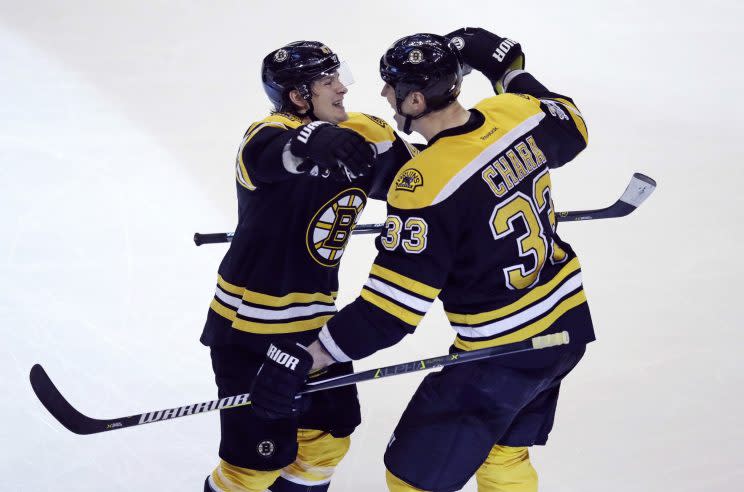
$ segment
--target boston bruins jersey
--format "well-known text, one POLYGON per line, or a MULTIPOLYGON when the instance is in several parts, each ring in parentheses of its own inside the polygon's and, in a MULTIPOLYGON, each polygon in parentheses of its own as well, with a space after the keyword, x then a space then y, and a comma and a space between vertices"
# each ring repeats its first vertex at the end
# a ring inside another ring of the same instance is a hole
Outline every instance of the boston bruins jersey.
POLYGON ((250 126, 241 144, 236 161, 236 173, 239 219, 231 244, 219 268, 216 288, 201 339, 205 345, 237 344, 253 346, 259 351, 265 351, 266 336, 295 334, 300 342, 312 339, 323 325, 337 311, 334 302, 338 286, 337 273, 339 263, 352 230, 369 197, 384 199, 396 171, 418 151, 400 139, 385 121, 360 113, 349 113, 349 120, 339 125, 356 131, 376 147, 378 156, 371 173, 352 182, 288 172, 283 165, 282 152, 302 124, 300 119, 288 114, 274 114, 250 126))
POLYGON ((585 344, 595 338, 576 253, 557 235, 549 169, 566 164, 587 145, 587 131, 582 115, 570 99, 549 92, 525 71, 511 82, 510 90, 522 91, 490 97, 475 106, 466 125, 446 130, 431 139, 427 148, 401 168, 389 190, 386 228, 377 241, 378 254, 360 297, 329 321, 320 333, 320 341, 338 361, 361 358, 398 341, 413 331, 437 296, 441 299, 451 326, 456 332, 455 347, 465 351, 520 341, 541 334, 568 331, 573 343, 585 344))

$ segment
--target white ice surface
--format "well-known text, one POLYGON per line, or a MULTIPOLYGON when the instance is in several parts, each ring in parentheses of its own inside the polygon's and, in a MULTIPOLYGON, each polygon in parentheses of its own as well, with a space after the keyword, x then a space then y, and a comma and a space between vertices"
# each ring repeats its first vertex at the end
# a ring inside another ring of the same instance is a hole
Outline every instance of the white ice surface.
MULTIPOLYGON (((269 109, 257 75, 261 58, 269 49, 294 39, 318 37, 337 50, 351 64, 356 80, 347 97, 347 108, 391 119, 376 72, 378 57, 395 38, 416 31, 446 32, 462 25, 481 25, 523 42, 529 69, 547 85, 574 98, 589 123, 590 147, 571 164, 553 173, 556 206, 561 210, 596 208, 614 202, 635 170, 657 179, 658 190, 636 213, 624 219, 561 225, 561 233, 579 252, 599 340, 565 384, 550 445, 533 451, 543 491, 676 491, 738 490, 744 479, 741 316, 742 178, 742 5, 735 1, 513 2, 285 2, 70 2, 0 2, 0 285, 0 491, 197 491, 216 461, 219 425, 216 413, 92 436, 74 436, 50 417, 31 392, 27 373, 34 362, 41 362, 70 401, 87 415, 106 418, 211 399, 215 395, 207 350, 197 343, 224 245, 193 247, 192 232, 229 231, 235 222, 233 156, 246 125, 269 109)), ((360 385, 365 418, 335 479, 331 491, 384 491, 382 455, 388 438, 421 374, 360 385)), ((414 336, 359 365, 359 369, 444 353, 452 337, 438 302, 414 336)), ((352 239, 342 267, 340 303, 352 301, 364 281, 375 250, 369 235, 352 239)), ((469 105, 490 93, 483 78, 474 74, 466 80, 462 100, 469 105)), ((381 222, 385 207, 372 203, 360 222, 381 222)))

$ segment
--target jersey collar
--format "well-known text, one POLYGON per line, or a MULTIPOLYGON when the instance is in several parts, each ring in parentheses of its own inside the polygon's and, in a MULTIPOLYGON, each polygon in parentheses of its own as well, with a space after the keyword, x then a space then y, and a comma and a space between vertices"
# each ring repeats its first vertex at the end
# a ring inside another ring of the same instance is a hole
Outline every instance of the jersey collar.
POLYGON ((485 123, 485 118, 483 114, 475 108, 469 109, 470 115, 468 120, 465 124, 447 129, 440 132, 430 139, 427 146, 431 146, 440 138, 465 134, 473 131, 481 127, 485 123))

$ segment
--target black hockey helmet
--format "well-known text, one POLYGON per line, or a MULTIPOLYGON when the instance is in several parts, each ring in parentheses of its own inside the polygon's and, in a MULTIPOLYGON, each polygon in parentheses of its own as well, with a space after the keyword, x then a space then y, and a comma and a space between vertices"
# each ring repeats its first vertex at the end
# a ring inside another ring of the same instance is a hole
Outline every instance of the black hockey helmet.
POLYGON ((291 90, 297 89, 302 97, 309 102, 311 98, 310 83, 314 80, 333 73, 339 69, 340 63, 337 55, 329 48, 322 43, 315 41, 296 41, 271 52, 263 60, 261 73, 264 89, 268 97, 273 104, 276 111, 295 112, 288 95, 291 90))
POLYGON ((382 79, 394 88, 398 113, 407 118, 407 126, 410 126, 410 119, 417 119, 432 111, 444 108, 456 99, 460 92, 463 74, 463 62, 459 50, 445 37, 433 34, 420 33, 400 38, 390 47, 380 60, 380 74, 382 79), (402 112, 401 105, 411 91, 421 92, 426 97, 427 109, 419 115, 407 115, 402 112))

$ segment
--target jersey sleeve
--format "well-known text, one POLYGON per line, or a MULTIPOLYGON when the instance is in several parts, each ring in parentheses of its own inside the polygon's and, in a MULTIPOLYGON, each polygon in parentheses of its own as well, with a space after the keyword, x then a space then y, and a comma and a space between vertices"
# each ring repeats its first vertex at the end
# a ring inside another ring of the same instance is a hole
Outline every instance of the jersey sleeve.
POLYGON ((295 135, 297 131, 277 122, 259 122, 250 126, 241 143, 236 160, 236 176, 238 183, 248 189, 253 190, 262 183, 270 183, 289 179, 297 175, 290 173, 283 165, 283 154, 290 139, 295 135))
POLYGON ((376 240, 378 253, 360 296, 331 319, 321 331, 319 337, 322 344, 336 360, 343 361, 363 358, 383 348, 394 345, 406 335, 413 332, 442 289, 453 263, 458 227, 454 219, 455 215, 446 213, 452 203, 444 202, 438 205, 417 209, 399 209, 388 204, 388 215, 383 233, 376 240))
POLYGON ((393 138, 391 146, 378 156, 374 166, 371 189, 369 194, 370 198, 381 200, 385 200, 388 190, 400 168, 413 157, 419 153, 418 149, 403 139, 395 132, 393 132, 393 138))
POLYGON ((580 111, 571 98, 550 91, 531 74, 523 70, 513 70, 506 73, 502 79, 495 86, 496 91, 500 93, 513 93, 529 95, 539 99, 542 111, 546 114, 545 124, 548 129, 561 137, 555 140, 561 141, 561 146, 555 160, 550 163, 551 168, 559 167, 570 161, 586 148, 588 141, 588 135, 586 123, 580 111))
POLYGON ((388 189, 398 170, 414 156, 420 153, 417 149, 400 137, 386 121, 375 116, 364 113, 349 113, 349 119, 339 124, 339 126, 353 130, 363 136, 367 142, 375 147, 377 157, 373 166, 370 192, 368 196, 374 199, 385 200, 388 189))

